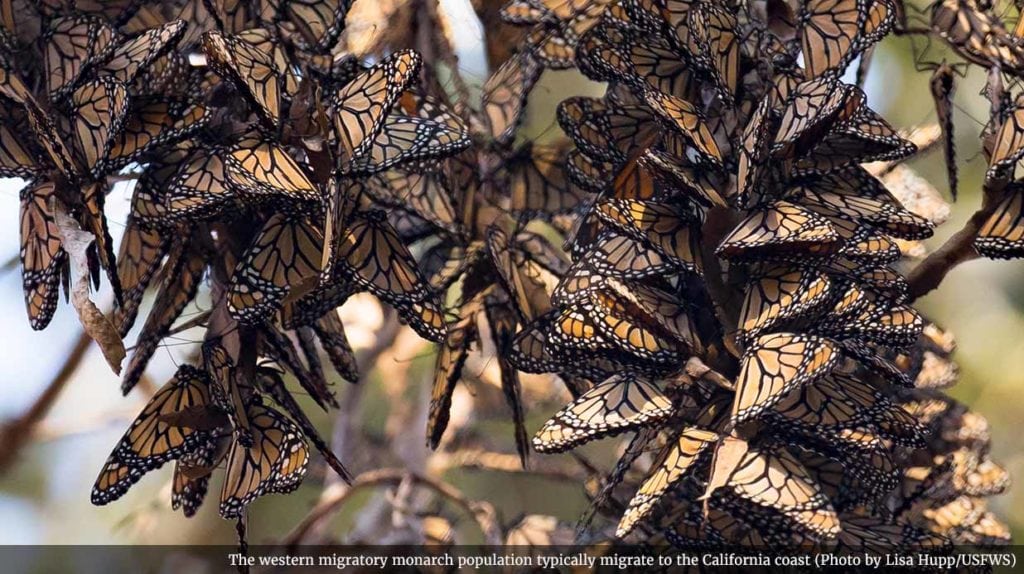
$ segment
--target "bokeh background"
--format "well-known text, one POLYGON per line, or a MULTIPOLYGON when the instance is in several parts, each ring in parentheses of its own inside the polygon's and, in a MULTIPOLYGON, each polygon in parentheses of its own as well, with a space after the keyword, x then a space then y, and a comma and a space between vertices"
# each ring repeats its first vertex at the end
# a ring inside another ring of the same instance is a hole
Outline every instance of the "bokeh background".
MULTIPOLYGON (((146 400, 145 387, 126 398, 120 395, 118 377, 112 373, 95 347, 90 345, 54 404, 16 452, 0 452, 0 544, 234 544, 234 527, 217 516, 214 502, 189 521, 169 509, 170 469, 153 472, 116 504, 96 508, 89 503, 90 488, 109 451, 146 400)), ((1010 524, 1018 541, 1024 534, 1024 401, 1024 262, 997 262, 978 259, 956 268, 936 292, 922 299, 917 307, 929 318, 956 334, 959 345, 954 357, 962 372, 960 383, 949 392, 990 420, 993 439, 992 456, 1018 479, 1008 493, 992 500, 992 508, 1010 524)), ((423 472, 437 472, 469 497, 494 504, 500 524, 513 524, 522 514, 543 514, 574 522, 587 505, 578 481, 480 469, 437 470, 437 457, 428 457, 421 439, 433 360, 429 345, 406 341, 381 357, 380 365, 361 390, 340 380, 335 388, 342 402, 357 401, 360 407, 350 425, 359 429, 356 460, 348 461, 356 471, 400 463, 423 472), (389 441, 396 436, 405 437, 399 446, 389 441)), ((71 306, 62 305, 46 332, 30 330, 23 305, 18 257, 18 192, 23 182, 0 178, 0 423, 9 430, 51 383, 80 339, 81 331, 71 306)), ((927 84, 931 70, 920 64, 948 56, 941 47, 903 37, 889 37, 877 48, 866 87, 870 105, 897 126, 912 126, 935 119, 927 84)), ((960 196, 950 219, 930 242, 934 246, 956 231, 978 206, 985 163, 977 142, 988 112, 982 71, 972 70, 958 80, 955 115, 961 179, 960 196)), ((487 435, 495 450, 513 453, 510 428, 487 363, 470 363, 469 384, 460 386, 455 398, 455 428, 471 423, 475 433, 487 435), (479 407, 471 412, 466 407, 472 401, 479 407)), ((315 475, 294 495, 264 497, 251 506, 250 536, 253 543, 281 540, 316 502, 323 488, 315 475)), ((599 88, 574 72, 547 72, 532 95, 525 135, 544 139, 558 136, 554 106, 568 95, 599 93, 599 88)), ((455 36, 464 77, 480 84, 487 73, 481 46, 482 32, 466 0, 441 0, 455 36)), ((187 330, 165 344, 147 371, 151 383, 161 385, 199 346, 187 330)), ((357 296, 344 309, 353 345, 367 346, 383 318, 373 302, 357 296)), ((563 403, 544 381, 528 381, 528 431, 533 432, 563 403)), ((380 500, 369 491, 352 499, 328 526, 330 533, 342 536, 359 527, 360 516, 380 500)), ((935 152, 912 163, 912 167, 945 194, 947 186, 941 154, 935 152)), ((122 229, 132 188, 124 183, 108 202, 108 217, 115 235, 122 229)), ((589 459, 609 469, 616 454, 616 441, 603 441, 581 449, 589 459)), ((445 512, 462 542, 480 542, 468 518, 453 510, 445 512)), ((333 417, 310 406, 318 425, 329 435, 333 417)), ((373 23, 353 21, 349 29, 373 35, 373 23)), ((534 454, 534 467, 549 467, 552 458, 534 454)), ((101 290, 97 298, 110 309, 111 295, 101 290)), ((211 486, 212 498, 220 491, 217 479, 211 486)), ((186 314, 204 307, 203 299, 186 314)))

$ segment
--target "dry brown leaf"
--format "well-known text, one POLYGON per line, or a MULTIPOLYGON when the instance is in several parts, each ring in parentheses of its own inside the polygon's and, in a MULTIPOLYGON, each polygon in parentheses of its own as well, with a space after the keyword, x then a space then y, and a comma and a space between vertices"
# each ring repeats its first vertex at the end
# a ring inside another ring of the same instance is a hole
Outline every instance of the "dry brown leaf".
POLYGON ((704 516, 708 515, 708 502, 713 493, 718 489, 726 486, 749 448, 747 441, 727 435, 716 448, 710 477, 704 494, 699 499, 704 501, 704 516))
POLYGON ((117 330, 111 322, 90 299, 90 282, 87 249, 96 240, 92 233, 82 230, 78 223, 68 214, 64 206, 56 202, 52 207, 56 224, 60 231, 63 247, 73 262, 76 275, 71 296, 71 301, 79 316, 80 321, 87 335, 95 341, 115 374, 120 374, 122 362, 127 354, 117 330))

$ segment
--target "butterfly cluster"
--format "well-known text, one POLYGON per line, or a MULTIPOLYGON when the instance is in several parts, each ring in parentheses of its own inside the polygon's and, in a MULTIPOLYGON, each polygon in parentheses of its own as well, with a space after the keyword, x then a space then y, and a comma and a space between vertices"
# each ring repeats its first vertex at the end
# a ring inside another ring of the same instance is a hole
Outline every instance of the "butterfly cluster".
POLYGON ((202 287, 209 284, 211 307, 195 324, 206 328, 197 362, 185 365, 155 394, 111 454, 91 495, 96 505, 115 501, 144 474, 174 460, 173 506, 191 515, 203 501, 212 471, 226 468, 219 513, 228 518, 240 516, 248 503, 264 493, 294 491, 306 471, 310 441, 340 475, 348 476, 284 383, 284 372, 294 376, 320 407, 337 406, 319 357, 321 347, 343 379, 359 380, 355 358, 334 308, 355 292, 369 291, 391 306, 422 336, 439 341, 447 333, 440 303, 377 197, 405 192, 392 176, 411 162, 424 162, 463 150, 471 143, 462 122, 422 89, 420 56, 410 50, 396 50, 369 66, 352 57, 336 59, 330 54, 342 30, 349 2, 124 2, 116 8, 102 4, 4 2, 2 175, 31 179, 22 193, 22 255, 26 300, 33 328, 45 328, 57 305, 60 285, 71 280, 66 244, 70 228, 79 226, 91 238, 83 259, 95 284, 104 270, 117 300, 107 326, 123 338, 134 325, 146 290, 157 292, 123 372, 122 391, 134 389, 155 352, 202 287), (104 196, 125 166, 136 171, 130 213, 119 251, 112 244, 104 211, 104 196))
MULTIPOLYGON (((336 309, 357 292, 370 292, 420 336, 438 345, 426 431, 427 446, 438 450, 449 438, 454 393, 474 352, 494 357, 523 467, 531 449, 552 454, 627 432, 634 438, 594 499, 594 509, 617 508, 615 537, 681 546, 945 547, 950 543, 1002 543, 1009 537, 982 500, 1007 488, 1007 473, 989 458, 984 421, 939 391, 956 380, 950 338, 915 312, 903 262, 941 219, 907 196, 905 163, 941 138, 954 194, 957 176, 951 117, 955 67, 937 64, 931 85, 939 113, 939 134, 901 133, 870 107, 861 85, 877 42, 906 24, 901 0, 801 0, 717 2, 702 0, 511 0, 499 12, 506 23, 524 30, 516 50, 483 82, 478 99, 462 79, 451 39, 431 2, 408 2, 389 16, 392 23, 415 22, 422 34, 385 33, 358 58, 343 49, 349 0, 120 0, 116 2, 0 0, 0 176, 29 180, 21 194, 23 279, 30 324, 44 329, 72 282, 82 323, 119 341, 132 331, 148 291, 155 293, 121 377, 125 394, 137 386, 161 343, 183 328, 204 328, 200 351, 155 393, 112 452, 93 488, 93 503, 112 503, 148 472, 174 462, 172 505, 192 516, 206 497, 211 474, 225 470, 219 514, 238 519, 256 497, 297 489, 315 450, 344 479, 350 476, 285 384, 289 376, 324 410, 337 405, 321 353, 341 378, 357 383, 361 371, 336 309), (556 138, 525 137, 520 128, 543 71, 572 69, 603 86, 603 96, 558 98, 556 138), (573 398, 529 439, 521 374, 556 374, 573 398), (104 211, 104 198, 121 178, 135 180, 121 246, 114 246, 104 211), (116 298, 109 318, 81 301, 104 274, 116 298), (183 311, 209 291, 207 311, 186 321, 183 311), (842 79, 856 61, 857 83, 842 79)), ((1022 255, 1024 188, 1012 171, 1024 154, 1024 106, 1004 96, 989 128, 987 203, 973 242, 985 256, 1022 255)), ((1018 46, 987 9, 959 0, 935 3, 931 26, 969 62, 1015 71, 1018 46)))
MULTIPOLYGON (((644 452, 655 453, 621 515, 616 535, 665 540, 684 547, 736 543, 757 546, 935 546, 968 540, 936 525, 936 508, 953 500, 909 491, 906 467, 914 456, 933 474, 987 473, 983 496, 1005 489, 1005 471, 978 455, 923 451, 929 434, 907 406, 917 396, 913 379, 893 362, 893 354, 917 350, 925 322, 909 304, 908 284, 895 266, 903 256, 900 246, 932 236, 932 222, 909 211, 865 164, 882 161, 889 171, 918 152, 916 146, 869 107, 862 89, 839 78, 853 60, 865 61, 876 43, 893 29, 902 5, 885 0, 722 5, 690 0, 621 0, 605 3, 542 2, 510 2, 505 11, 510 23, 533 25, 523 49, 551 67, 561 67, 565 46, 575 47, 575 64, 588 78, 608 84, 604 97, 565 99, 559 108, 558 121, 575 145, 565 165, 572 182, 589 194, 566 244, 573 262, 550 293, 550 308, 514 338, 511 359, 521 370, 581 377, 595 383, 548 421, 532 440, 539 452, 560 452, 597 439, 635 430, 636 434, 595 504, 606 502, 644 452)), ((958 504, 984 509, 965 489, 942 491, 958 504)), ((968 530, 981 518, 960 518, 968 530)))

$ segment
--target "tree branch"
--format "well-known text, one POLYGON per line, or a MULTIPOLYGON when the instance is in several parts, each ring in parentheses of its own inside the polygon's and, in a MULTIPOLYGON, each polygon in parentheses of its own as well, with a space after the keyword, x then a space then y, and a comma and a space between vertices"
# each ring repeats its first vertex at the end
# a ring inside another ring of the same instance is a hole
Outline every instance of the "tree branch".
POLYGON ((493 509, 488 509, 488 504, 466 498, 461 491, 447 484, 419 474, 402 469, 386 468, 366 472, 360 475, 349 486, 341 485, 327 492, 316 505, 296 526, 285 538, 283 543, 289 551, 293 551, 303 542, 307 534, 332 515, 336 513, 360 490, 387 486, 396 487, 405 481, 409 481, 420 487, 429 489, 452 503, 474 518, 489 544, 500 544, 500 533, 493 519, 493 509))
POLYGON ((0 473, 6 472, 17 455, 26 444, 33 430, 49 411, 79 365, 87 353, 92 340, 86 333, 82 332, 58 372, 29 409, 19 417, 6 423, 0 433, 0 473))
POLYGON ((908 274, 909 294, 908 304, 937 288, 948 273, 959 264, 980 257, 973 244, 981 228, 991 215, 994 208, 995 202, 986 202, 994 204, 991 206, 985 205, 974 214, 963 228, 952 236, 938 249, 930 254, 908 274))

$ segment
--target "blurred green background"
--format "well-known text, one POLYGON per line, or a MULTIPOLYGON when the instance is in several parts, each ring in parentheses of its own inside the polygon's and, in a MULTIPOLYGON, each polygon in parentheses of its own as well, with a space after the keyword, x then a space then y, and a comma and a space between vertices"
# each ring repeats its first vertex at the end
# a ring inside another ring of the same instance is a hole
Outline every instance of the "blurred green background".
MULTIPOLYGON (((234 526, 218 518, 214 504, 208 504, 190 521, 169 510, 170 469, 153 472, 120 501, 105 508, 89 504, 90 487, 107 454, 144 401, 137 393, 123 399, 118 391, 118 377, 111 373, 96 350, 92 349, 27 446, 0 477, 0 544, 199 543, 233 544, 234 526)), ((920 301, 919 307, 930 319, 955 333, 960 346, 954 357, 962 372, 961 382, 950 393, 990 420, 993 438, 992 456, 1019 479, 1008 493, 992 500, 993 510, 1010 523, 1018 540, 1024 533, 1024 451, 1019 433, 1024 426, 1024 263, 975 260, 954 270, 939 290, 920 301)), ((0 396, 0 419, 19 416, 51 380, 80 332, 71 308, 62 305, 48 331, 31 332, 23 310, 19 269, 7 266, 0 276, 0 316, 5 320, 0 336, 0 361, 4 392, 0 396)), ((573 522, 587 505, 578 482, 520 477, 499 472, 462 470, 446 477, 470 498, 489 501, 498 508, 500 522, 508 524, 524 513, 550 514, 573 522)), ((385 426, 396 423, 418 438, 409 443, 422 446, 420 417, 396 417, 395 387, 415 405, 427 401, 432 363, 427 349, 419 347, 406 356, 387 358, 395 364, 409 363, 405 382, 375 374, 365 392, 360 423, 370 429, 353 467, 359 472, 396 456, 384 454, 385 426)), ((866 88, 870 104, 898 127, 915 125, 935 118, 928 87, 929 71, 917 71, 910 38, 889 38, 877 49, 866 88)), ((988 114, 981 71, 973 70, 958 83, 955 114, 961 181, 959 201, 953 206, 953 215, 929 244, 936 245, 959 228, 979 204, 985 162, 979 150, 978 137, 988 114)), ((250 525, 252 543, 280 539, 308 512, 321 493, 320 481, 313 477, 295 495, 266 497, 253 504, 250 525)), ((596 87, 573 72, 547 73, 534 93, 526 133, 545 138, 558 135, 553 113, 560 98, 593 91, 596 87)), ((19 182, 0 179, 0 261, 17 256, 19 182)), ((186 332, 159 352, 148 372, 155 383, 161 383, 198 347, 186 332)), ((494 448, 514 453, 503 409, 475 414, 482 432, 493 433, 494 448)), ((941 191, 946 191, 945 166, 937 151, 911 165, 941 191)), ((534 432, 560 405, 557 400, 533 400, 527 431, 534 432)), ((366 496, 356 497, 330 526, 339 534, 351 527, 366 496)), ((477 28, 462 32, 464 66, 479 61, 477 28)), ((582 452, 601 464, 610 465, 616 445, 609 441, 587 446, 582 452)), ((123 225, 129 187, 117 188, 109 216, 115 227, 123 225)), ((472 384, 460 393, 494 393, 487 385, 472 384)), ((925 55, 931 61, 942 59, 944 52, 935 45, 925 55)), ((341 381, 337 385, 342 402, 354 389, 341 381)), ((328 429, 328 415, 318 412, 316 423, 328 429)), ((405 456, 425 465, 425 451, 405 456)), ((466 69, 467 77, 483 78, 482 69, 466 69)), ((457 0, 445 4, 457 14, 457 0)), ((455 520, 454 527, 463 532, 465 524, 455 520)), ((220 483, 210 485, 215 499, 220 483)), ((480 541, 470 532, 466 542, 480 541)), ((98 296, 109 304, 109 292, 98 296)))

